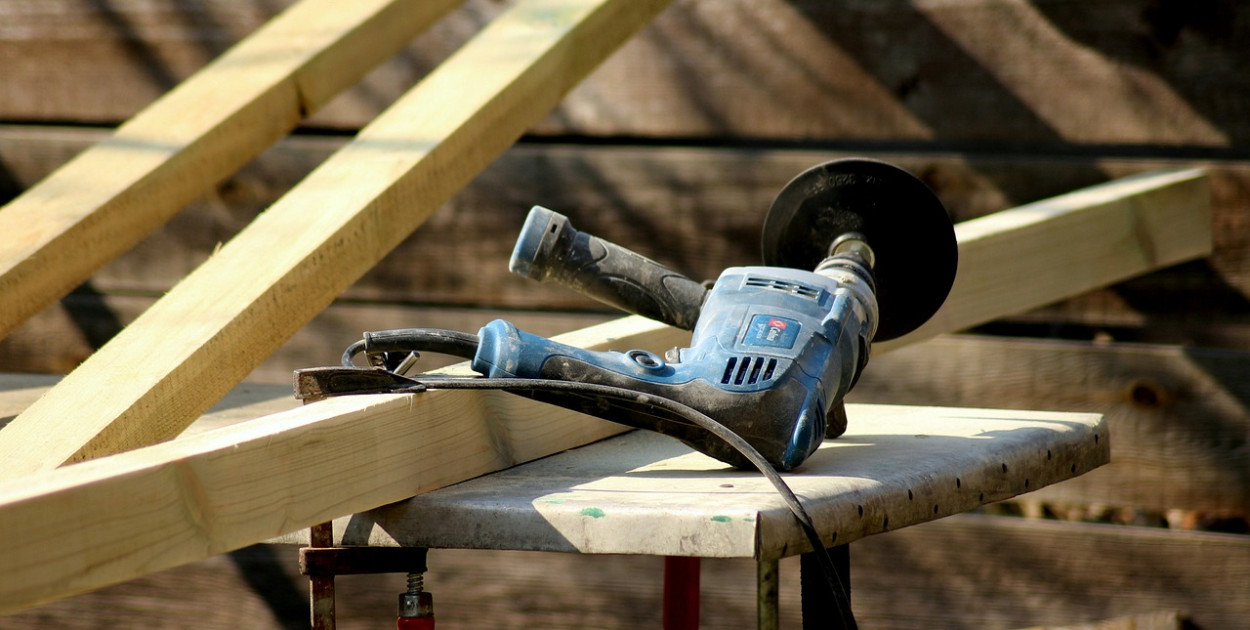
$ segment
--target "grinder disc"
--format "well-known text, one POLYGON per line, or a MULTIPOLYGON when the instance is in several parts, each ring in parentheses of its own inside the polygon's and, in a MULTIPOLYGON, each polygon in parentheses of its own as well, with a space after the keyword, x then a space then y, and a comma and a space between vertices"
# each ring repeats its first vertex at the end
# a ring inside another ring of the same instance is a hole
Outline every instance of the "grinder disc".
POLYGON ((882 341, 902 336, 926 322, 944 302, 956 274, 958 252, 953 227, 943 204, 925 184, 905 170, 884 162, 858 158, 831 161, 808 169, 789 182, 777 196, 765 220, 762 238, 764 265, 812 270, 826 257, 830 245, 839 235, 853 231, 864 235, 876 258, 874 273, 880 318, 875 340, 882 341))

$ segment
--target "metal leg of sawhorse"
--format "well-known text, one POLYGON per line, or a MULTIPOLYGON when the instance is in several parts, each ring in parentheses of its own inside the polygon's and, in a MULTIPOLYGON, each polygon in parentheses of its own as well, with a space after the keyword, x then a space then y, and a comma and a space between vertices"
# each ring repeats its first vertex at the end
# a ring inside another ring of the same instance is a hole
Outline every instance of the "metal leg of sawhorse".
MULTIPOLYGON (((856 626, 852 615, 843 616, 830 598, 826 579, 815 555, 805 553, 800 559, 800 573, 803 626, 805 630, 825 629, 846 630, 856 626)), ((757 563, 757 629, 762 630, 779 630, 779 562, 775 560, 764 560, 757 563)), ((844 545, 829 549, 840 583, 845 587, 843 601, 850 602, 849 545, 844 545)))
POLYGON ((842 588, 840 594, 832 595, 829 591, 829 583, 815 553, 807 553, 800 556, 800 572, 803 630, 829 629, 842 630, 854 630, 857 626, 850 608, 851 595, 849 545, 845 544, 827 549, 833 563, 837 582, 842 588), (839 598, 843 604, 838 603, 839 598))
POLYGON ((699 625, 700 605, 700 577, 701 559, 696 557, 665 556, 664 564, 662 618, 662 629, 667 630, 697 630, 699 625))
MULTIPOLYGON (((666 557, 664 567, 663 630, 697 630, 699 624, 700 588, 699 576, 700 558, 666 557)), ((810 553, 800 557, 800 571, 803 629, 824 629, 847 630, 855 627, 853 616, 844 616, 828 592, 828 583, 816 557, 810 553)), ((757 629, 762 630, 779 630, 779 560, 773 559, 757 562, 757 629)), ((828 550, 838 573, 838 581, 844 586, 843 601, 850 602, 849 559, 849 546, 843 545, 828 550)))
POLYGON ((779 591, 780 587, 779 560, 773 559, 771 560, 764 560, 757 563, 757 630, 779 630, 779 591))

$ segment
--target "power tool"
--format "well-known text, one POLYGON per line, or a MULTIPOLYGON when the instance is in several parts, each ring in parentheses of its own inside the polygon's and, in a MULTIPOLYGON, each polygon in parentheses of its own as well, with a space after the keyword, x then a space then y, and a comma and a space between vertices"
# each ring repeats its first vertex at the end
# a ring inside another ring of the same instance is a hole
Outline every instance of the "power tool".
MULTIPOLYGON (((517 379, 605 386, 634 393, 628 397, 606 397, 585 388, 512 388, 519 393, 613 421, 673 436, 695 449, 739 468, 753 465, 743 453, 681 413, 682 405, 709 416, 754 448, 775 470, 788 471, 802 464, 827 437, 838 437, 847 427, 842 401, 866 365, 872 341, 903 336, 929 319, 945 301, 957 268, 957 248, 952 224, 941 202, 919 179, 894 165, 870 159, 843 159, 823 163, 801 173, 781 189, 762 225, 763 265, 725 268, 711 289, 635 252, 575 229, 563 215, 535 206, 524 224, 510 262, 512 271, 534 279, 555 281, 620 308, 693 331, 690 347, 671 349, 662 356, 643 350, 592 352, 530 334, 501 319, 489 323, 476 334, 414 329, 368 333, 344 354, 345 364, 362 351, 391 375, 419 349, 472 357, 472 368, 490 380, 517 379), (678 412, 661 401, 679 402, 678 412)), ((315 394, 335 388, 324 383, 304 387, 315 394)), ((433 387, 437 376, 418 380, 433 387)))

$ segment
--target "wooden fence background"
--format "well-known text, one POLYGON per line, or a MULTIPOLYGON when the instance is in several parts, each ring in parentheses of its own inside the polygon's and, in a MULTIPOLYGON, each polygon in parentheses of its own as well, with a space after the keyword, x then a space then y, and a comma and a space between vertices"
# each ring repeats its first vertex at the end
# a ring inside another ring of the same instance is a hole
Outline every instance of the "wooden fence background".
MULTIPOLYGON (((529 205, 541 204, 566 214, 579 226, 701 278, 757 259, 760 222, 773 196, 788 179, 810 164, 847 154, 895 161, 928 181, 959 221, 1147 169, 1182 167, 1206 168, 1213 187, 1215 254, 1077 298, 878 358, 852 396, 858 401, 1095 411, 1108 415, 1114 438, 1111 466, 991 511, 866 539, 852 547, 855 605, 865 628, 1056 626, 1158 611, 1181 611, 1198 628, 1238 628, 1250 614, 1250 189, 1250 16, 1235 0, 679 0, 427 224, 252 375, 253 382, 287 382, 292 368, 329 364, 363 330, 422 325, 471 330, 500 315, 545 335, 613 316, 575 294, 508 275, 506 258, 529 205)), ((0 202, 17 195, 289 4, 282 0, 0 0, 0 202)), ((504 6, 499 0, 472 0, 250 165, 0 344, 0 371, 66 373, 279 196, 504 6)), ((443 551, 432 554, 429 582, 444 622, 459 627, 628 627, 658 625, 659 564, 657 559, 443 551)), ((304 620, 302 587, 289 549, 259 547, 0 619, 0 628, 61 627, 232 627, 300 627, 304 620)), ((749 627, 752 569, 741 562, 706 562, 705 627, 749 627)), ((391 616, 399 578, 348 578, 340 610, 343 627, 376 626, 391 616)), ((794 588, 785 589, 786 623, 795 623, 794 588)))

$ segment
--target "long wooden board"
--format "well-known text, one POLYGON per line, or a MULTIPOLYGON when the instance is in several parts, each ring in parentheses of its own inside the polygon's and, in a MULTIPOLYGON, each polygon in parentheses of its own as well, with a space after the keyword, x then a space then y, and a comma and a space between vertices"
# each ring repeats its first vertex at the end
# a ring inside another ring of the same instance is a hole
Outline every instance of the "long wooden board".
MULTIPOLYGON (((1250 492, 1242 471, 1250 469, 1250 459, 1239 446, 1250 427, 1246 411, 1250 398, 1243 375, 1250 371, 1250 352, 1126 344, 1012 339, 953 334, 873 357, 849 399, 858 402, 1091 412, 1105 415, 1116 444, 1112 463, 1086 475, 1030 495, 1031 501, 1044 501, 1054 510, 1080 509, 1093 505, 1133 509, 1158 517, 1172 510, 1183 510, 1199 520, 1250 516, 1250 492)), ((333 307, 264 364, 263 374, 275 382, 289 380, 291 365, 309 366, 332 362, 342 349, 331 340, 348 338, 368 323, 380 328, 420 325, 474 329, 493 314, 461 310, 413 311, 343 306, 333 307)), ((539 334, 550 335, 585 318, 545 318, 526 312, 495 313, 539 334)), ((21 411, 56 381, 48 377, 14 404, 0 406, 0 421, 21 411)), ((289 384, 257 389, 291 402, 289 384)), ((200 430, 222 422, 200 419, 188 430, 200 430)), ((4 392, 3 400, 13 400, 16 392, 4 392)), ((245 407, 229 418, 242 419, 245 407)))
POLYGON ((561 96, 665 5, 667 0, 530 0, 516 4, 394 105, 137 320, 0 433, 0 455, 6 462, 3 479, 173 438, 416 227, 558 101, 561 96))
POLYGON ((77 157, 0 211, 0 295, 0 339, 36 311, 55 301, 111 259, 124 252, 185 205, 286 134, 302 120, 454 6, 457 0, 414 1, 378 0, 345 3, 334 0, 304 0, 117 129, 114 133, 77 157))
POLYGON ((905 337, 873 346, 885 350, 951 331, 963 330, 1005 314, 1020 312, 1153 269, 1206 255, 1211 251, 1210 189, 1202 171, 1194 170, 1129 177, 959 224, 956 229, 959 246, 959 269, 948 300, 929 321, 905 337))
MULTIPOLYGON (((843 140, 848 138, 905 139, 940 147, 956 143, 1045 151, 1067 144, 1080 152, 1148 145, 1161 148, 1243 146, 1250 133, 1250 82, 1239 69, 1250 65, 1250 54, 1244 45, 1250 26, 1231 1, 1209 2, 1182 10, 1135 0, 1075 4, 1061 0, 1005 3, 994 0, 918 3, 895 0, 868 3, 840 0, 680 0, 618 58, 606 65, 540 126, 543 132, 564 135, 843 140)), ((0 46, 9 86, 0 96, 0 120, 120 121, 205 60, 207 52, 241 35, 290 0, 243 4, 235 0, 169 0, 158 3, 127 2, 95 7, 71 0, 0 3, 0 46)), ((319 116, 316 124, 343 127, 363 125, 471 30, 502 10, 497 0, 472 0, 456 24, 445 24, 319 116)))
MULTIPOLYGON (((161 444, 0 483, 0 530, 20 542, 4 554, 5 579, 0 581, 0 614, 235 549, 345 514, 366 510, 429 490, 619 433, 625 427, 567 412, 552 412, 552 407, 503 392, 434 391, 425 394, 342 397, 161 444)), ((650 320, 630 318, 562 337, 566 343, 602 349, 617 344, 660 351, 689 335, 669 328, 657 329, 650 320)))

